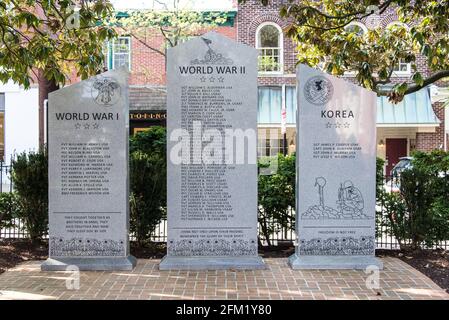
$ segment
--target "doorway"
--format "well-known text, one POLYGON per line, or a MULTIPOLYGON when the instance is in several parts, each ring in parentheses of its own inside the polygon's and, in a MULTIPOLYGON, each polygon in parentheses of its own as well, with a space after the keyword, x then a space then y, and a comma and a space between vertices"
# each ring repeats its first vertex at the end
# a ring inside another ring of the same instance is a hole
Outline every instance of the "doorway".
POLYGON ((386 159, 387 163, 386 168, 386 175, 389 176, 393 167, 399 162, 399 158, 407 156, 407 138, 386 138, 386 159))

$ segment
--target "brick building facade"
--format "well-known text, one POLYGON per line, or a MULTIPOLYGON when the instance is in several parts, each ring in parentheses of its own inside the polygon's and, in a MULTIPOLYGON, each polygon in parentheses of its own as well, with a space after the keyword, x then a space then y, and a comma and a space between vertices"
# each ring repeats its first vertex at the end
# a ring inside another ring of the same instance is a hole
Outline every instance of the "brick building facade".
MULTIPOLYGON (((249 0, 242 4, 232 1, 232 5, 227 9, 228 20, 225 26, 219 26, 214 30, 240 42, 258 48, 260 61, 258 82, 259 88, 258 117, 259 131, 259 139, 258 152, 259 156, 273 155, 279 152, 295 152, 296 128, 295 122, 296 102, 296 77, 295 73, 296 63, 295 43, 289 38, 285 37, 282 31, 290 22, 279 17, 279 9, 286 0, 271 0, 268 6, 262 6, 259 0, 249 0), (287 110, 285 136, 281 130, 281 109, 287 110), (273 139, 272 133, 278 138, 273 139)), ((445 111, 441 104, 433 101, 430 91, 426 88, 415 94, 409 96, 396 106, 391 105, 387 99, 379 97, 378 120, 378 155, 387 160, 387 173, 401 156, 409 156, 413 150, 430 151, 448 146, 445 140, 445 111)), ((131 45, 130 56, 131 85, 130 96, 132 114, 131 121, 132 130, 138 131, 151 124, 164 124, 165 100, 165 57, 148 49, 142 42, 148 41, 151 47, 164 47, 163 38, 152 35, 145 39, 130 38, 131 45), (159 115, 153 117, 154 112, 159 115)), ((354 24, 363 30, 379 26, 386 27, 393 23, 399 23, 394 8, 389 8, 382 16, 374 15, 354 24)), ((401 61, 393 79, 393 83, 409 80, 412 72, 409 64, 401 61)), ((424 57, 418 57, 417 67, 425 74, 429 74, 424 57)), ((356 82, 350 74, 344 77, 347 81, 356 82)))
MULTIPOLYGON (((226 14, 227 22, 214 28, 216 32, 223 34, 237 41, 257 48, 260 53, 260 70, 258 79, 259 93, 258 113, 259 133, 258 155, 274 155, 281 151, 295 152, 296 127, 295 122, 296 102, 295 93, 296 78, 295 74, 296 60, 295 45, 292 40, 284 36, 282 30, 289 23, 279 17, 279 9, 286 0, 271 0, 268 6, 261 5, 260 0, 249 0, 242 4, 237 4, 237 0, 228 0, 219 3, 223 6, 220 12, 226 14), (286 109, 287 124, 285 138, 281 131, 281 109, 286 109), (268 130, 275 133, 276 139, 267 139, 268 130)), ((164 52, 165 48, 164 39, 161 34, 148 30, 147 35, 131 36, 123 32, 120 38, 107 45, 107 58, 106 67, 110 69, 124 64, 130 67, 130 120, 131 134, 153 125, 165 125, 166 111, 166 87, 165 56, 149 48, 156 48, 164 52)), ((433 90, 424 89, 417 93, 409 96, 397 106, 391 106, 385 98, 379 98, 378 117, 378 156, 389 159, 389 168, 396 162, 398 157, 410 155, 413 150, 429 151, 435 149, 447 147, 448 131, 449 126, 445 129, 445 112, 441 102, 441 94, 428 94, 437 91, 435 85, 433 90), (415 118, 410 118, 410 114, 417 114, 415 118)), ((386 27, 390 24, 398 22, 394 8, 389 8, 382 16, 373 15, 356 24, 364 30, 378 26, 386 27)), ((410 65, 401 63, 392 82, 404 81, 411 77, 410 65)), ((426 60, 421 56, 417 63, 419 69, 428 75, 426 60)), ((349 75, 344 79, 354 82, 354 78, 349 75)), ((70 82, 76 82, 80 79, 72 78, 70 82)), ((0 98, 3 91, 0 86, 0 98)), ((440 84, 442 88, 448 85, 440 84)), ((449 96, 448 90, 445 99, 449 96)))
MULTIPOLYGON (((410 155, 413 150, 430 151, 434 149, 447 148, 447 137, 445 133, 445 111, 441 102, 436 102, 431 95, 428 87, 415 94, 410 95, 400 104, 393 106, 384 98, 378 98, 378 155, 387 160, 386 173, 397 162, 399 157, 410 155), (412 118, 410 114, 416 114, 412 118)), ((295 70, 296 57, 295 46, 291 39, 281 36, 282 41, 281 52, 281 66, 277 72, 260 72, 258 80, 259 86, 259 127, 272 130, 280 130, 280 121, 274 122, 266 117, 260 116, 268 109, 287 105, 287 128, 286 140, 278 133, 279 141, 273 145, 271 141, 263 141, 259 135, 259 154, 270 155, 283 149, 283 144, 288 143, 286 149, 290 152, 294 151, 296 129, 294 123, 294 117, 289 117, 288 113, 296 110, 296 105, 289 108, 288 91, 296 83, 295 70), (271 106, 266 106, 260 92, 267 90, 274 91, 277 87, 281 94, 280 103, 272 103, 271 106)), ((279 17, 279 10, 285 0, 271 0, 268 6, 262 6, 259 0, 249 0, 243 4, 239 4, 237 17, 238 25, 238 41, 257 48, 263 53, 259 40, 261 28, 266 25, 272 25, 281 30, 289 23, 279 17)), ((365 31, 378 26, 385 28, 391 24, 399 23, 395 9, 391 7, 381 15, 373 15, 354 24, 365 31)), ((408 81, 412 73, 410 65, 401 61, 392 79, 393 83, 408 81)), ((417 66, 420 71, 428 75, 427 63, 424 57, 418 57, 417 66)), ((351 74, 343 77, 348 81, 355 82, 351 74)))

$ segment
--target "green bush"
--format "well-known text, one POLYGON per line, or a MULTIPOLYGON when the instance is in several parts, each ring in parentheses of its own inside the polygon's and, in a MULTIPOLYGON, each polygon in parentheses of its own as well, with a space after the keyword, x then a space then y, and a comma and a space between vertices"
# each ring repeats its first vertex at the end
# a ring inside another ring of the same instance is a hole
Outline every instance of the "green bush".
MULTIPOLYGON (((260 226, 260 230, 268 245, 272 245, 269 238, 273 232, 277 232, 282 228, 294 228, 294 215, 290 214, 290 209, 295 207, 295 185, 296 159, 295 155, 286 155, 278 154, 277 158, 278 164, 277 171, 270 175, 259 175, 258 182, 258 204, 259 206, 258 219, 260 226)), ((277 159, 264 158, 259 160, 259 169, 270 167, 270 162, 277 159)))
POLYGON ((420 247, 421 243, 426 242, 431 245, 432 234, 429 232, 434 221, 431 209, 435 198, 431 180, 426 172, 414 166, 412 169, 406 170, 401 173, 400 182, 400 192, 406 208, 407 213, 402 221, 401 220, 397 221, 405 225, 405 229, 408 234, 408 238, 411 242, 411 247, 415 249, 420 247))
POLYGON ((18 217, 23 220, 25 227, 29 234, 32 241, 41 240, 44 235, 48 233, 48 160, 46 150, 42 150, 38 152, 20 153, 12 162, 12 180, 17 197, 17 201, 20 208, 17 213, 18 217))
POLYGON ((384 180, 384 165, 385 161, 382 159, 378 157, 376 159, 376 194, 379 195, 380 195, 383 190, 384 180))
POLYGON ((145 152, 143 153, 152 154, 156 153, 165 157, 166 151, 166 128, 159 126, 154 126, 149 128, 149 130, 141 131, 130 137, 129 148, 129 153, 131 154, 136 151, 145 152))
POLYGON ((130 230, 136 237, 139 244, 142 245, 149 240, 152 233, 157 226, 165 216, 166 210, 166 132, 164 128, 160 127, 152 127, 147 131, 141 132, 133 136, 130 141, 130 230))
POLYGON ((14 227, 14 219, 18 214, 19 206, 16 193, 12 192, 5 192, 0 194, 0 229, 8 227, 14 227))
MULTIPOLYGON (((381 206, 381 208, 385 208, 384 189, 384 181, 385 183, 384 174, 384 165, 385 161, 377 156, 376 161, 376 200, 377 204, 381 206)), ((375 228, 376 236, 380 236, 382 230, 379 228, 382 226, 383 218, 383 213, 381 209, 380 211, 376 211, 376 221, 375 228)))
POLYGON ((407 209, 403 200, 399 193, 392 193, 382 192, 382 203, 384 210, 383 214, 377 214, 378 219, 376 225, 376 235, 379 236, 379 232, 378 227, 381 226, 384 228, 383 231, 390 235, 394 236, 398 243, 401 249, 404 249, 407 239, 409 239, 408 225, 405 223, 407 218, 407 209))
POLYGON ((437 245, 442 241, 449 240, 449 152, 434 151, 430 153, 418 152, 414 154, 411 168, 402 172, 400 176, 400 194, 389 194, 384 191, 380 192, 380 200, 385 209, 380 222, 386 228, 387 232, 395 237, 402 248, 419 249, 423 246, 432 246, 437 245))

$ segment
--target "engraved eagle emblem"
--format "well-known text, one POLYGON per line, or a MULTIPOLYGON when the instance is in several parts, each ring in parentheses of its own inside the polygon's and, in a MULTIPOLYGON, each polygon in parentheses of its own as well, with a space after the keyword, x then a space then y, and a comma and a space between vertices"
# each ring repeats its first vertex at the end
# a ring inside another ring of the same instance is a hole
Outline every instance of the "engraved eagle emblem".
POLYGON ((101 78, 103 79, 98 79, 94 82, 93 87, 96 91, 96 94, 92 96, 96 102, 101 105, 105 105, 106 106, 114 104, 118 99, 120 94, 118 89, 120 88, 119 84, 115 81, 111 79, 107 78, 101 78))

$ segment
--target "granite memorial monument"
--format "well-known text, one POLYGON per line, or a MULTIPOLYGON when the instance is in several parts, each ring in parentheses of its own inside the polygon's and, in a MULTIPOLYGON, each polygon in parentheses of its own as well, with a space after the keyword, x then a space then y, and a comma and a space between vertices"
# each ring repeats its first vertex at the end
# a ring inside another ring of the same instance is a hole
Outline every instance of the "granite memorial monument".
POLYGON ((49 201, 49 258, 41 266, 42 271, 65 270, 69 266, 76 266, 81 270, 131 270, 135 265, 136 259, 129 255, 128 226, 129 221, 128 170, 128 130, 129 125, 128 82, 128 71, 124 68, 113 70, 50 93, 48 107, 49 201))
POLYGON ((374 257, 375 252, 376 160, 376 94, 346 81, 329 75, 304 65, 299 65, 297 73, 298 84, 297 89, 298 108, 297 115, 297 147, 296 230, 298 235, 296 253, 290 257, 289 264, 294 269, 364 269, 369 266, 382 267, 381 262, 374 257))
POLYGON ((257 226, 257 156, 256 152, 257 128, 257 50, 211 31, 168 50, 167 71, 167 109, 168 149, 167 153, 168 189, 168 231, 167 254, 159 265, 161 270, 180 269, 256 269, 265 268, 263 261, 258 255, 257 226))

